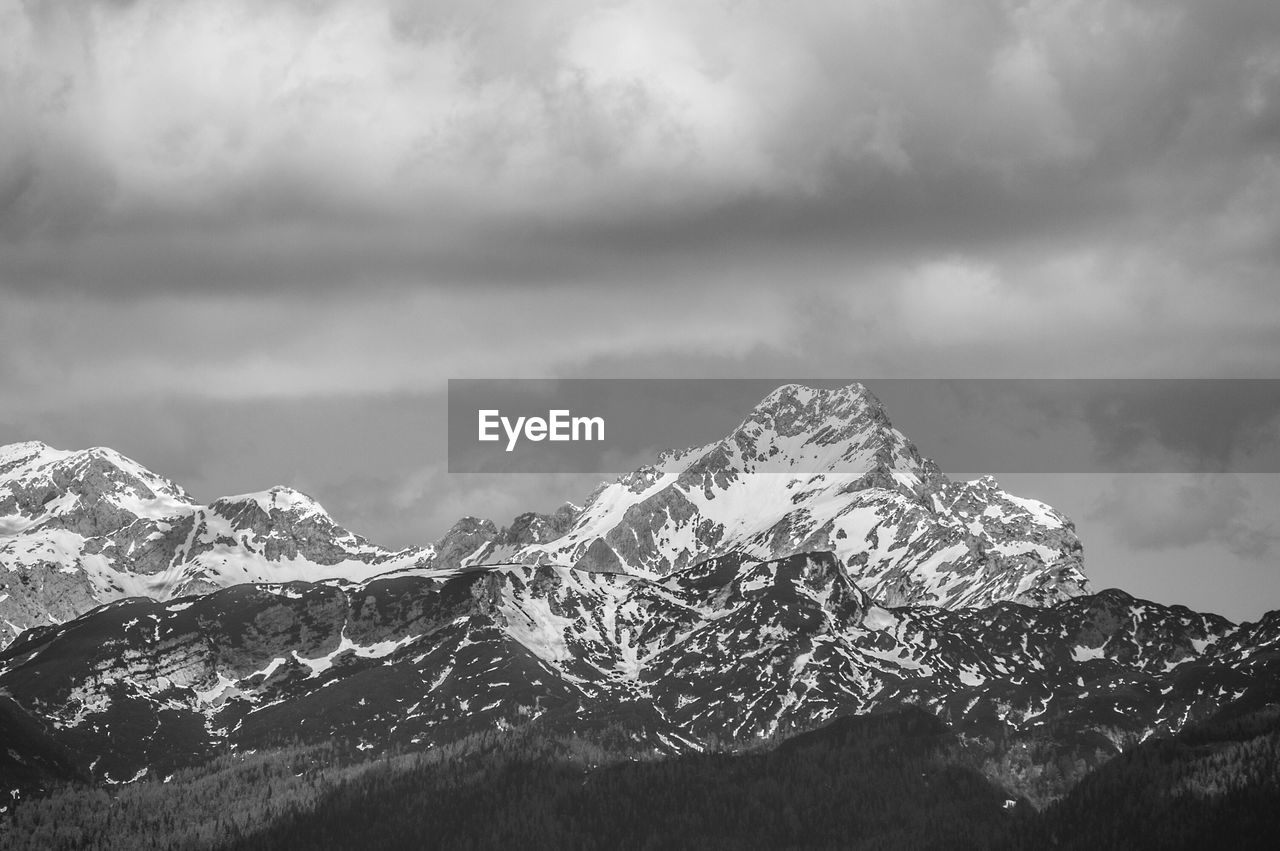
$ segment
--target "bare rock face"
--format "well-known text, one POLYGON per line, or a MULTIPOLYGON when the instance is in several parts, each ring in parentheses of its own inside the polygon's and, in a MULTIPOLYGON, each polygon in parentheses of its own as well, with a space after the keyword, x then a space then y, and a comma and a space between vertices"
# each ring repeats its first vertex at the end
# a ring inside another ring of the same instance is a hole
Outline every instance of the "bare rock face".
POLYGON ((492 521, 471 517, 463 517, 433 546, 434 556, 430 563, 432 568, 440 571, 483 564, 515 562, 526 549, 555 540, 568 529, 582 510, 568 502, 552 513, 525 512, 515 517, 510 526, 499 529, 492 521))
POLYGON ((275 562, 301 560, 329 567, 351 559, 367 563, 376 559, 379 553, 364 540, 337 525, 314 500, 290 488, 274 487, 265 493, 218 499, 209 506, 207 524, 222 520, 246 546, 260 552, 266 560, 275 562))
POLYGON ((433 564, 440 566, 449 565, 464 565, 481 554, 491 551, 499 536, 499 530, 492 521, 471 517, 464 517, 456 522, 453 527, 435 544, 435 556, 433 564))
POLYGON ((517 547, 546 543, 559 537, 570 527, 580 511, 576 506, 567 503, 550 514, 527 512, 519 515, 513 520, 512 525, 503 531, 502 542, 507 545, 517 547))
POLYGON ((604 539, 595 539, 575 564, 575 569, 596 573, 624 573, 622 561, 617 554, 604 539))

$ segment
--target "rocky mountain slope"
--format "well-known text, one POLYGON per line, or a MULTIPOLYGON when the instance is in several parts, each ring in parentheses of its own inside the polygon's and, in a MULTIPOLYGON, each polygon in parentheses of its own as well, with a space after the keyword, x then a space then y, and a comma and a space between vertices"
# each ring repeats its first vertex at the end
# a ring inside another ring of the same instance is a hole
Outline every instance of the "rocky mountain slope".
POLYGON ((1037 608, 1006 602, 975 610, 879 606, 856 585, 836 555, 818 552, 762 562, 739 553, 712 559, 656 579, 551 566, 504 565, 349 582, 246 585, 168 602, 136 598, 107 605, 64 625, 29 631, 0 655, 0 689, 44 728, 58 751, 78 755, 77 770, 99 781, 123 781, 200 761, 220 749, 345 738, 371 750, 437 744, 476 731, 530 724, 576 736, 611 735, 660 753, 695 751, 818 724, 833 717, 908 704, 925 707, 958 728, 984 735, 1043 735, 1106 755, 1154 734, 1174 731, 1254 692, 1280 675, 1280 613, 1247 625, 1142 601, 1111 591, 1037 608))

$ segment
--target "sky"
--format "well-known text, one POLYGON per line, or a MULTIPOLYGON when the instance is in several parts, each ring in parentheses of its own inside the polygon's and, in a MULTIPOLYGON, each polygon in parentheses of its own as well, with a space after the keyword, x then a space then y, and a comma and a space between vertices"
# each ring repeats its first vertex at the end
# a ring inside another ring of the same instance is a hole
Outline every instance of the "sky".
MULTIPOLYGON (((0 0, 0 443, 35 438, 63 448, 111 445, 207 499, 285 482, 312 494, 349 528, 393 547, 434 539, 463 513, 507 520, 590 492, 593 477, 448 475, 443 400, 450 377, 1273 378, 1280 370, 1280 6, 1271 0, 1069 0, 1010 2, 532 2, 0 0)), ((1009 489, 1050 501, 1077 520, 1094 584, 1246 618, 1280 606, 1274 475, 1204 473, 1192 463, 1183 474, 1014 474, 1009 489)), ((1215 451, 1204 431, 1182 450, 1215 451)))

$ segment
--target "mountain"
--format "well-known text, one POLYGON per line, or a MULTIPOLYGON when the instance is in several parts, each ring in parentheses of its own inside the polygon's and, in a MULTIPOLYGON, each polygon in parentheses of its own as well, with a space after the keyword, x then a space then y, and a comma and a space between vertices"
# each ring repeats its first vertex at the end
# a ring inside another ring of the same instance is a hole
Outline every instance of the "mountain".
MULTIPOLYGON (((108 449, 62 452, 37 443, 0 449, 0 613, 18 636, 0 652, 0 785, 19 801, 10 824, 27 823, 33 848, 50 828, 75 848, 86 835, 54 825, 28 803, 57 784, 134 784, 139 802, 167 801, 158 813, 190 812, 193 800, 258 782, 320 807, 333 779, 364 776, 372 763, 424 765, 437 788, 471 800, 490 776, 521 785, 555 767, 556 801, 597 801, 580 772, 623 762, 658 766, 621 772, 618 789, 694 788, 742 765, 755 796, 808 812, 804 802, 778 795, 770 763, 719 757, 775 750, 783 777, 813 761, 785 756, 870 729, 894 790, 918 790, 926 801, 888 800, 858 811, 897 813, 868 846, 918 843, 909 819, 981 809, 968 844, 1054 842, 1082 807, 1129 781, 1124 763, 1104 774, 1117 754, 1165 754, 1161 741, 1192 742, 1174 755, 1195 762, 1197 729, 1235 718, 1274 720, 1280 696, 1280 611, 1249 624, 1133 598, 1117 588, 1089 594, 1071 521, 1041 503, 1008 495, 990 479, 952 483, 890 424, 877 400, 861 386, 825 391, 787 385, 769 396, 729 436, 703 447, 671 454, 549 514, 523 513, 509 527, 465 517, 433 546, 386 551, 341 528, 312 499, 284 487, 200 505, 177 486, 108 449), (480 765, 512 742, 540 742, 512 776, 506 762, 480 765), (1050 810, 1023 823, 1023 802, 1050 810)), ((1266 794, 1274 778, 1225 776, 1196 763, 1196 784, 1266 794)), ((86 807, 105 836, 113 817, 73 788, 48 799, 60 818, 86 807)), ((253 822, 230 820, 245 843, 268 822, 290 835, 284 805, 258 802, 253 822)), ((213 813, 199 827, 201 847, 216 847, 229 818, 213 813)), ((1269 731, 1258 744, 1215 746, 1235 763, 1275 744, 1269 731)), ((832 764, 831 783, 865 792, 866 783, 832 764)), ((387 778, 399 801, 412 799, 414 784, 387 778)), ((1156 772, 1173 794, 1185 792, 1179 776, 1156 772)), ((783 831, 796 822, 784 813, 766 829, 783 831)), ((342 812, 360 811, 367 797, 346 800, 342 812)), ((1120 828, 1102 819, 1099 837, 1120 828)), ((502 816, 522 829, 524 813, 502 816)), ((1204 808, 1215 819, 1233 807, 1204 808)))
POLYGON ((802 552, 833 551, 865 593, 889 605, 924 604, 950 608, 984 606, 1003 599, 1045 605, 1087 592, 1080 543, 1069 520, 1043 503, 1006 494, 990 476, 963 483, 952 482, 891 424, 881 403, 863 386, 856 384, 830 391, 786 384, 764 398, 730 435, 706 446, 662 455, 656 462, 597 489, 580 509, 568 505, 551 516, 523 515, 508 531, 470 517, 459 523, 437 547, 437 568, 508 562, 567 565, 586 570, 660 577, 712 556, 736 551, 767 560, 802 552))
MULTIPOLYGON (((28 631, 0 655, 0 688, 44 727, 56 747, 77 755, 76 770, 103 783, 167 774, 219 752, 342 739, 361 750, 436 746, 478 731, 528 726, 575 736, 610 735, 620 746, 652 753, 692 752, 812 727, 837 717, 908 705, 926 708, 961 732, 1002 744, 1052 739, 1093 765, 1133 742, 1168 732, 1250 696, 1280 675, 1280 613, 1246 626, 1109 591, 1040 608, 1005 602, 975 610, 879 606, 858 587, 835 554, 817 552, 763 562, 739 553, 708 560, 657 579, 554 566, 506 565, 348 582, 243 585, 168 602, 137 598, 105 605, 67 624, 28 631)), ((1028 781, 1022 794, 1051 794, 1028 781)))
POLYGON ((96 448, 74 452, 57 450, 35 441, 0 447, 0 637, 6 643, 27 627, 63 622, 103 603, 138 596, 162 599, 249 582, 338 577, 363 578, 433 557, 430 550, 384 551, 337 525, 313 499, 288 488, 219 499, 207 506, 198 504, 179 486, 110 449, 96 448))
POLYGON ((100 604, 137 596, 163 600, 243 583, 364 579, 398 570, 438 570, 498 563, 548 564, 657 578, 710 557, 736 552, 767 560, 805 552, 834 552, 859 588, 882 603, 974 607, 1006 599, 1041 606, 1087 592, 1081 545, 1069 520, 1042 503, 1005 494, 991 478, 952 483, 891 424, 879 400, 857 384, 829 391, 786 384, 760 402, 731 434, 708 446, 672 453, 595 491, 581 508, 568 503, 551 514, 523 513, 505 530, 486 520, 463 518, 436 543, 394 552, 378 547, 338 525, 315 500, 284 486, 198 505, 182 488, 108 448, 63 452, 35 442, 0 447, 0 641, 10 641, 25 628, 63 622, 100 604))

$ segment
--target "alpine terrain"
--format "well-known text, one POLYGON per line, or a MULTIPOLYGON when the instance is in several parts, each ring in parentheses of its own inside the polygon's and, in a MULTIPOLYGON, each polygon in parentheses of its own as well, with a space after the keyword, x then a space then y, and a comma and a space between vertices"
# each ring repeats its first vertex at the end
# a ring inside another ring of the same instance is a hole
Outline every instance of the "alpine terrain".
MULTIPOLYGON (((0 448, 0 614, 11 642, 0 652, 0 780, 16 802, 10 838, 45 846, 127 835, 134 842, 271 847, 286 815, 370 812, 363 784, 411 798, 433 788, 434 801, 471 788, 477 777, 516 784, 502 806, 551 807, 522 780, 528 764, 556 802, 590 801, 587 780, 604 771, 621 795, 651 787, 640 767, 661 764, 675 785, 699 777, 728 789, 811 768, 818 752, 847 752, 812 788, 860 795, 865 772, 886 772, 879 794, 904 790, 882 813, 931 811, 971 820, 975 847, 1056 837, 1080 793, 1115 755, 1247 717, 1245 739, 1272 743, 1280 696, 1280 613, 1241 625, 1113 590, 1090 594, 1072 522, 1041 502, 1010 495, 989 478, 952 482, 891 424, 880 402, 860 385, 825 391, 787 384, 760 402, 731 434, 601 485, 582 505, 495 523, 466 517, 438 542, 418 549, 383 551, 335 523, 316 502, 288 488, 197 504, 178 486, 110 450, 59 451, 34 442, 0 448), (107 784, 137 823, 113 834, 87 791, 107 784), (184 832, 151 814, 220 801, 184 832), (293 803, 244 803, 255 787, 293 803)), ((858 803, 811 837, 866 837, 870 848, 956 841, 957 834, 901 834, 898 822, 871 828, 858 803)), ((434 809, 392 807, 381 831, 445 830, 465 809, 433 815, 434 809)), ((1275 759, 1242 784, 1275 783, 1275 759)), ((776 795, 780 820, 805 792, 776 795)))

